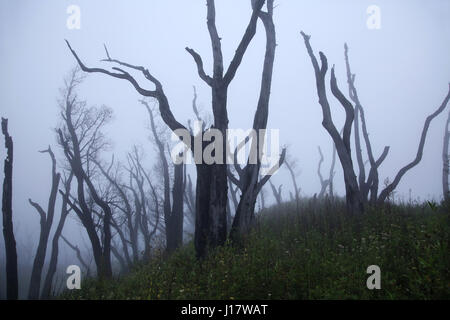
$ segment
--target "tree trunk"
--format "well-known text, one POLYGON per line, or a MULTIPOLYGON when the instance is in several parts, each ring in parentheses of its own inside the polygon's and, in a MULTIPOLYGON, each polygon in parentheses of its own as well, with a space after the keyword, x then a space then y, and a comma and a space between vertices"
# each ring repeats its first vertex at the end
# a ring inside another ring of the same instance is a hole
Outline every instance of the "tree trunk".
POLYGON ((40 221, 40 236, 33 264, 28 295, 28 299, 33 300, 39 298, 41 285, 42 271, 44 265, 47 248, 48 239, 53 222, 56 198, 60 179, 60 174, 56 172, 56 159, 50 147, 46 151, 42 151, 50 154, 52 162, 52 185, 49 199, 47 212, 44 211, 39 204, 33 202, 29 199, 30 204, 39 212, 41 218, 40 221))
POLYGON ((449 201, 450 197, 449 188, 449 160, 450 156, 449 153, 450 131, 450 111, 449 113, 445 128, 444 137, 443 152, 442 156, 443 164, 443 175, 442 179, 443 187, 443 196, 445 201, 449 201))
POLYGON ((333 140, 344 172, 344 179, 346 191, 346 197, 347 211, 351 214, 358 214, 364 211, 364 206, 353 165, 351 155, 350 139, 354 114, 354 109, 351 103, 345 97, 339 89, 337 85, 337 81, 335 76, 334 67, 331 70, 331 76, 330 85, 332 93, 344 109, 346 114, 346 118, 342 138, 335 126, 332 119, 330 107, 326 94, 325 78, 328 68, 328 64, 326 56, 321 52, 319 53, 321 61, 320 67, 314 54, 310 44, 310 36, 302 32, 301 33, 304 39, 307 50, 312 62, 316 79, 316 86, 320 104, 322 108, 323 119, 322 124, 333 140))
MULTIPOLYGON (((260 190, 258 183, 261 164, 259 156, 261 154, 260 149, 263 148, 265 141, 258 136, 251 141, 257 147, 252 149, 257 151, 258 158, 256 164, 247 163, 240 178, 243 180, 240 185, 242 193, 233 222, 230 235, 231 239, 237 240, 236 238, 248 233, 253 223, 255 211, 255 206, 258 194, 260 190)), ((264 24, 266 36, 266 47, 259 99, 257 109, 254 116, 253 129, 259 134, 259 130, 266 129, 268 118, 270 96, 275 55, 276 45, 276 33, 272 15, 273 5, 273 1, 268 1, 267 6, 269 12, 259 12, 259 17, 264 24)))
MULTIPOLYGON (((51 256, 48 269, 47 274, 45 278, 43 288, 41 294, 41 299, 48 299, 51 294, 51 288, 53 283, 53 279, 56 272, 58 260, 59 248, 59 239, 61 235, 67 216, 69 213, 67 201, 62 196, 62 201, 61 214, 59 222, 54 234, 52 242, 52 249, 51 256)), ((73 176, 72 171, 65 183, 65 192, 70 195, 70 189, 71 183, 73 176)))
POLYGON ((174 168, 173 199, 173 204, 172 211, 168 220, 166 224, 167 225, 166 232, 167 252, 172 253, 183 244, 183 222, 184 218, 183 211, 184 179, 184 164, 176 164, 174 168))
POLYGON ((3 118, 1 120, 2 133, 5 137, 5 145, 7 152, 7 156, 4 162, 4 176, 3 187, 2 204, 3 226, 3 232, 5 244, 6 265, 7 293, 7 300, 18 300, 18 282, 17 259, 16 243, 14 235, 12 213, 12 184, 13 162, 13 141, 8 132, 8 120, 3 118))

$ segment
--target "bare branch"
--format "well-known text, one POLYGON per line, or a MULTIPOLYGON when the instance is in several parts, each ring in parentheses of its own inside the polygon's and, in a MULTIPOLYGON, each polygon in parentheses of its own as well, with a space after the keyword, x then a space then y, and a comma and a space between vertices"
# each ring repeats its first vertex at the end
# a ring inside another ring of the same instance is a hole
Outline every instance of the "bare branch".
POLYGON ((423 127, 419 144, 417 152, 415 159, 399 170, 392 183, 387 186, 380 194, 377 202, 383 203, 386 199, 397 186, 404 175, 409 170, 417 165, 421 160, 423 155, 423 151, 426 139, 427 134, 431 121, 441 113, 443 112, 447 105, 450 99, 450 83, 449 85, 449 90, 447 94, 442 103, 436 111, 429 115, 426 119, 423 127))

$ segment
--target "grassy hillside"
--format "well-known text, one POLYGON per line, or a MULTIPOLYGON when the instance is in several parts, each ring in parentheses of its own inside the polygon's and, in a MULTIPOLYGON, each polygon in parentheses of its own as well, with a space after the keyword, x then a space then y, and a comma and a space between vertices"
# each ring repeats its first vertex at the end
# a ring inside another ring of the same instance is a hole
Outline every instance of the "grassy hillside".
POLYGON ((319 202, 312 199, 302 201, 297 214, 296 205, 289 204, 264 210, 258 217, 258 222, 254 231, 239 247, 228 245, 216 250, 203 262, 195 261, 193 244, 185 246, 169 258, 155 257, 149 264, 137 266, 127 275, 108 282, 89 280, 82 282, 82 289, 66 293, 61 297, 69 299, 437 299, 450 299, 449 214, 447 208, 425 205, 395 206, 369 210, 363 216, 353 217, 346 216, 342 203, 319 202), (381 269, 381 290, 367 290, 366 283, 368 276, 366 270, 369 265, 378 265, 381 269))

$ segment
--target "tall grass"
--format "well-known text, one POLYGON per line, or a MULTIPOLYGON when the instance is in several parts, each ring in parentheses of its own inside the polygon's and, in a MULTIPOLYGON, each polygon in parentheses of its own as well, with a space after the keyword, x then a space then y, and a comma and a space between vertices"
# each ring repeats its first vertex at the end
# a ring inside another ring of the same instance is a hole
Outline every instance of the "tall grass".
POLYGON ((365 214, 358 216, 347 216, 343 201, 303 199, 299 205, 299 212, 296 204, 289 203, 263 210, 258 215, 254 231, 237 246, 229 243, 215 250, 203 261, 196 261, 192 243, 182 248, 166 260, 161 254, 147 264, 138 266, 126 276, 107 282, 89 280, 83 281, 81 290, 67 291, 60 297, 70 299, 446 299, 450 299, 449 222, 449 209, 444 205, 432 207, 427 204, 388 205, 382 208, 368 208, 365 214), (366 284, 368 276, 366 270, 369 265, 378 265, 381 270, 381 290, 368 290, 366 284))

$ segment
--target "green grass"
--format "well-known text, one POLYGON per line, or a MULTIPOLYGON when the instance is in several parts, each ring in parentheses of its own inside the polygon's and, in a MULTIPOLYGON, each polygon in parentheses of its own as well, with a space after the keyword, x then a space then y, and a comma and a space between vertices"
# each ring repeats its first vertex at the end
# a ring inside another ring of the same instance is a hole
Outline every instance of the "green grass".
POLYGON ((85 280, 82 284, 82 289, 64 293, 60 298, 71 299, 446 299, 450 299, 449 250, 449 212, 442 206, 432 208, 427 205, 392 206, 381 209, 368 209, 364 215, 356 217, 347 217, 342 203, 333 203, 326 201, 303 200, 299 207, 300 214, 296 213, 295 205, 289 204, 264 210, 259 216, 254 232, 246 238, 241 246, 226 245, 215 250, 202 262, 195 260, 193 244, 189 244, 179 250, 169 258, 155 257, 149 264, 136 266, 128 275, 109 281, 85 280), (381 269, 381 290, 367 290, 366 283, 368 276, 366 270, 369 265, 378 265, 381 269))

